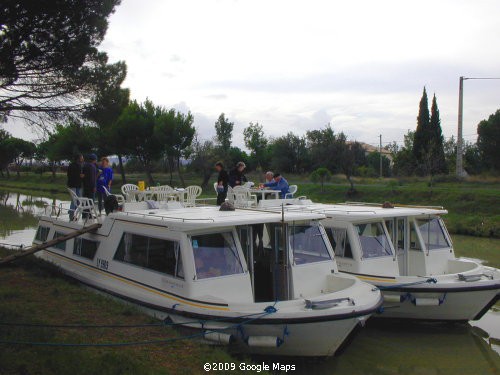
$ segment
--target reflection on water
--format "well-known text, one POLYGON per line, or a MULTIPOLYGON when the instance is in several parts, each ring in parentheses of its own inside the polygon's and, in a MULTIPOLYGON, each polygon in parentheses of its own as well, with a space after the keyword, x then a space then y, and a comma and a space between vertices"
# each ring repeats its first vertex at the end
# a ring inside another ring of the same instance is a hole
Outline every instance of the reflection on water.
MULTIPOLYGON (((325 360, 320 360, 259 357, 255 361, 290 363, 296 364, 295 374, 375 374, 420 374, 424 375, 441 374, 500 374, 500 307, 498 303, 479 321, 466 324, 420 323, 380 319, 370 319, 365 328, 361 330, 341 355, 325 360)), ((0 243, 12 245, 30 245, 35 234, 37 215, 43 214, 45 205, 70 204, 52 198, 38 197, 0 191, 0 243)))
POLYGON ((430 323, 419 323, 378 319, 371 319, 341 355, 322 361, 312 362, 308 359, 295 361, 297 370, 296 374, 377 374, 423 374, 427 375, 436 374, 498 374, 500 367, 500 356, 493 350, 487 339, 480 337, 471 326, 464 324, 430 323))
MULTIPOLYGON (((5 246, 22 247, 30 246, 34 237, 38 220, 37 217, 45 212, 45 205, 58 205, 63 202, 52 198, 41 197, 26 195, 16 192, 0 191, 0 244, 5 246)), ((69 201, 64 203, 69 205, 69 201)))

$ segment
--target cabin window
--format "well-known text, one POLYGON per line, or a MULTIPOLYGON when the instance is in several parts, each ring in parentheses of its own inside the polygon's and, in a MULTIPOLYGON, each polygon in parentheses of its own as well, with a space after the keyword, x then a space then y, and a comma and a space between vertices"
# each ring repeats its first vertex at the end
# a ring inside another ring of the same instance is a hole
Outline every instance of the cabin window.
POLYGON ((415 226, 415 225, 413 222, 410 226, 410 249, 413 250, 421 250, 420 241, 419 241, 415 226))
POLYGON ((244 273, 243 268, 235 241, 232 233, 217 233, 194 236, 191 237, 191 241, 195 263, 197 279, 202 279, 244 273))
POLYGON ((449 248, 450 244, 447 239, 442 228, 439 218, 430 218, 426 219, 417 219, 417 224, 419 228, 423 241, 426 246, 427 250, 433 250, 438 249, 449 248))
POLYGON ((326 228, 327 235, 334 250, 335 256, 349 258, 353 258, 352 252, 349 240, 346 229, 342 228, 326 228))
POLYGON ((156 271, 179 278, 184 278, 180 248, 180 242, 163 239, 154 238, 130 233, 124 233, 114 257, 114 260, 120 261, 156 271))
POLYGON ((96 253, 99 243, 100 242, 90 240, 83 238, 79 237, 75 239, 74 243, 74 247, 73 254, 89 259, 93 259, 96 253))
MULTIPOLYGON (((60 242, 52 246, 55 248, 64 251, 66 250, 66 242, 68 241, 62 241, 64 242, 60 242)), ((66 235, 65 233, 57 232, 55 232, 53 238, 53 239, 57 239, 58 238, 66 235)))
POLYGON ((39 226, 36 233, 35 239, 40 241, 44 242, 47 240, 50 229, 49 227, 41 226, 39 226))
POLYGON ((355 225, 360 241, 364 258, 372 258, 386 256, 391 256, 393 255, 390 242, 385 232, 381 222, 377 222, 373 223, 368 223, 355 225))
POLYGON ((303 225, 290 226, 290 245, 293 253, 294 263, 298 265, 323 261, 331 260, 331 257, 319 226, 303 225))

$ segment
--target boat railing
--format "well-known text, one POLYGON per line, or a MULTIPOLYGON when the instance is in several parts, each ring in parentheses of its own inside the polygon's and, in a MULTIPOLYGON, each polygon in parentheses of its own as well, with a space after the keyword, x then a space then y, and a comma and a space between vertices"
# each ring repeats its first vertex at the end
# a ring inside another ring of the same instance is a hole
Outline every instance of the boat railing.
MULTIPOLYGON (((429 205, 431 206, 423 205, 417 205, 397 204, 393 204, 394 207, 411 208, 418 208, 429 209, 444 210, 444 206, 437 206, 429 205)), ((347 201, 342 203, 338 203, 338 205, 344 205, 363 206, 383 207, 383 203, 360 202, 351 201, 347 201)))
POLYGON ((203 221, 212 223, 216 221, 215 220, 211 218, 185 218, 176 216, 172 216, 160 215, 152 213, 147 213, 128 211, 122 211, 121 214, 129 215, 133 215, 140 216, 144 218, 156 218, 162 220, 176 220, 180 222, 203 222, 203 221))
MULTIPOLYGON (((215 220, 210 218, 184 218, 176 216, 172 216, 160 215, 152 213, 148 213, 125 211, 118 211, 122 214, 129 215, 134 215, 139 216, 145 218, 154 218, 162 220, 176 220, 180 222, 215 222, 215 220)), ((70 208, 66 208, 62 206, 62 202, 58 204, 46 204, 44 207, 44 215, 46 216, 58 218, 68 216, 69 218, 69 212, 72 211, 70 208)))

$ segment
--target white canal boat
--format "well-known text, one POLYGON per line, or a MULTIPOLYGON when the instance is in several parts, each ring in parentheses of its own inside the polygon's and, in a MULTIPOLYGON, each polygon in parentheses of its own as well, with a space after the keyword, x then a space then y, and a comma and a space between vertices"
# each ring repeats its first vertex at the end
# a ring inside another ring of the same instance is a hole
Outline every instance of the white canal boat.
MULTIPOLYGON (((376 316, 387 318, 401 318, 431 320, 460 321, 479 320, 500 297, 500 270, 483 265, 478 260, 459 258, 455 257, 452 240, 441 217, 448 212, 440 207, 397 207, 354 203, 340 204, 314 204, 309 199, 287 201, 285 207, 288 212, 312 212, 321 213, 327 216, 322 222, 332 245, 339 271, 353 275, 380 288, 384 296, 384 313, 376 316)), ((264 201, 260 206, 277 209, 278 202, 264 201)))
POLYGON ((324 214, 301 212, 265 212, 253 210, 219 211, 217 207, 199 207, 174 209, 163 203, 159 209, 149 209, 146 202, 125 203, 123 211, 87 221, 70 221, 65 217, 49 215, 41 217, 34 244, 39 244, 75 231, 97 221, 103 225, 97 230, 57 244, 37 253, 40 257, 59 266, 65 273, 92 287, 145 307, 157 316, 194 329, 207 340, 230 345, 243 352, 278 355, 311 356, 332 356, 358 326, 378 310, 382 303, 381 291, 351 275, 339 273, 329 241, 319 220, 325 218, 324 214), (264 241, 257 248, 253 245, 257 237, 264 241))

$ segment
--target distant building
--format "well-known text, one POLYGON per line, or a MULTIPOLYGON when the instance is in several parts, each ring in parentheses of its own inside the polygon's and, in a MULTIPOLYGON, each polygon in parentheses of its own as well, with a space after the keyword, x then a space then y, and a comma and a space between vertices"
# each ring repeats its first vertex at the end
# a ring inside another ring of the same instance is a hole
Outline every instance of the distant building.
MULTIPOLYGON (((365 155, 367 155, 374 152, 380 152, 379 147, 374 146, 366 143, 360 142, 358 142, 362 147, 365 151, 365 155)), ((384 156, 388 158, 392 166, 393 162, 393 157, 392 153, 388 150, 382 147, 381 154, 384 156)), ((347 141, 347 143, 352 143, 354 142, 347 141)))

